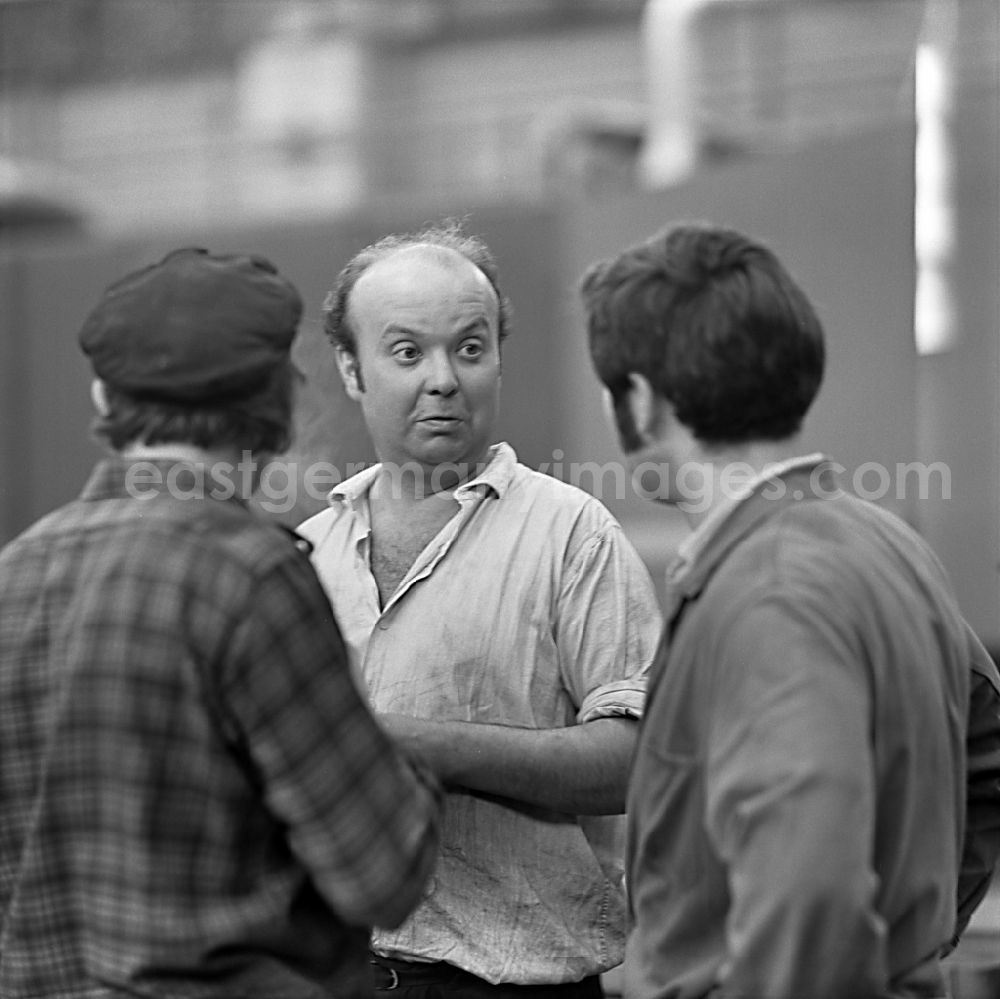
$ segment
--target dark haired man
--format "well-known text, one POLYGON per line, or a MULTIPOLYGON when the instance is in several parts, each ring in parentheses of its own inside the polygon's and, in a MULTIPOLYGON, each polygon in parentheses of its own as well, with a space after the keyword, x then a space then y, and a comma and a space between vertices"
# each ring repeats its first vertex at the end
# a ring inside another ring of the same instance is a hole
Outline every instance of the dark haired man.
POLYGON ((416 904, 435 860, 437 807, 434 779, 421 777, 378 728, 352 679, 342 638, 300 538, 254 515, 245 502, 260 463, 287 445, 294 379, 289 354, 302 311, 298 291, 263 258, 184 249, 111 285, 83 325, 79 341, 95 372, 96 432, 118 453, 98 464, 79 499, 44 518, 0 552, 0 994, 6 999, 93 999, 117 996, 282 999, 371 996, 367 926, 396 926, 416 904))
POLYGON ((893 514, 844 492, 828 459, 801 453, 799 430, 821 382, 824 362, 823 332, 810 302, 770 249, 734 231, 683 223, 592 267, 581 282, 594 365, 612 400, 623 447, 635 468, 659 469, 659 498, 686 511, 694 529, 673 572, 667 631, 652 680, 629 793, 628 873, 634 926, 626 953, 626 994, 629 998, 880 999, 948 994, 939 962, 985 891, 1000 843, 1000 679, 961 615, 947 577, 926 544, 893 514))
POLYGON ((327 301, 327 325, 347 393, 360 404, 380 463, 332 490, 330 507, 301 526, 374 707, 391 733, 421 756, 446 784, 441 859, 425 901, 400 929, 373 937, 376 986, 420 997, 459 995, 600 996, 600 973, 621 962, 624 939, 621 837, 628 764, 659 627, 659 611, 647 572, 605 507, 582 491, 524 467, 507 444, 493 444, 507 311, 492 256, 481 241, 452 226, 380 241, 347 263, 327 301))

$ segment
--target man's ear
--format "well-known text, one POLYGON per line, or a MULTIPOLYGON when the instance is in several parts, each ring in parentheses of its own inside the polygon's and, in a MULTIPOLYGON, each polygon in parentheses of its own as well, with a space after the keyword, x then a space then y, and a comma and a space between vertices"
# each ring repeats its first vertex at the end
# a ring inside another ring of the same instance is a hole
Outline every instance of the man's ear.
POLYGON ((635 431, 644 446, 655 441, 660 435, 663 421, 670 404, 656 393, 648 379, 644 375, 634 372, 629 372, 629 387, 626 394, 625 401, 631 415, 635 431))
POLYGON ((108 400, 106 383, 98 377, 92 380, 90 392, 92 403, 98 414, 102 417, 107 417, 110 412, 110 405, 108 400))
POLYGON ((348 396, 355 401, 359 401, 364 391, 364 383, 357 355, 344 347, 336 347, 336 361, 339 373, 348 396))

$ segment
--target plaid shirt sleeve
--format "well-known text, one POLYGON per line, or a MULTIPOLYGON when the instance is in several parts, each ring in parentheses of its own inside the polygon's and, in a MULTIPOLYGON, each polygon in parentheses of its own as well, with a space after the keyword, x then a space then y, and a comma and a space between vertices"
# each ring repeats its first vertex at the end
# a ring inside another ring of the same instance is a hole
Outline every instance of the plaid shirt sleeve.
POLYGON ((290 846, 329 903, 348 923, 396 927, 418 903, 436 856, 439 789, 431 777, 408 762, 379 728, 350 673, 347 654, 329 604, 306 557, 296 553, 259 579, 230 644, 221 698, 261 778, 269 806, 287 825, 290 846))

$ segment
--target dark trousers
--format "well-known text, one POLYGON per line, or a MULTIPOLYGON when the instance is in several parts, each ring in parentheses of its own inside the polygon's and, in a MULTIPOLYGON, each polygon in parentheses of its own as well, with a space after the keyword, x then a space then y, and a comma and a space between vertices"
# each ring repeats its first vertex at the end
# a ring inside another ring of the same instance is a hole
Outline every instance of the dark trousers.
POLYGON ((402 961, 371 955, 376 993, 394 992, 402 999, 453 999, 459 997, 490 999, 526 999, 531 996, 540 999, 551 995, 555 999, 602 999, 603 993, 598 975, 579 982, 549 985, 519 985, 504 983, 494 985, 470 973, 445 962, 423 963, 402 961))

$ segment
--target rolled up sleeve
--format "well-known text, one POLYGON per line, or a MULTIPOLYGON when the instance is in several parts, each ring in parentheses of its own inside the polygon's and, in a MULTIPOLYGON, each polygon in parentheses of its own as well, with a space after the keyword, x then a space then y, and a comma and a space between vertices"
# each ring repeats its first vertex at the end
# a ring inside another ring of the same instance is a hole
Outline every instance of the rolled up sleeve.
POLYGON ((589 722, 599 718, 614 717, 626 717, 639 720, 642 716, 645 701, 647 682, 647 674, 645 670, 632 679, 607 684, 590 692, 585 699, 577 715, 577 723, 589 722))
POLYGON ((618 525, 613 522, 583 542, 568 567, 559 601, 557 636, 564 683, 577 707, 578 724, 605 717, 642 717, 649 668, 653 660, 663 623, 650 574, 618 525))

